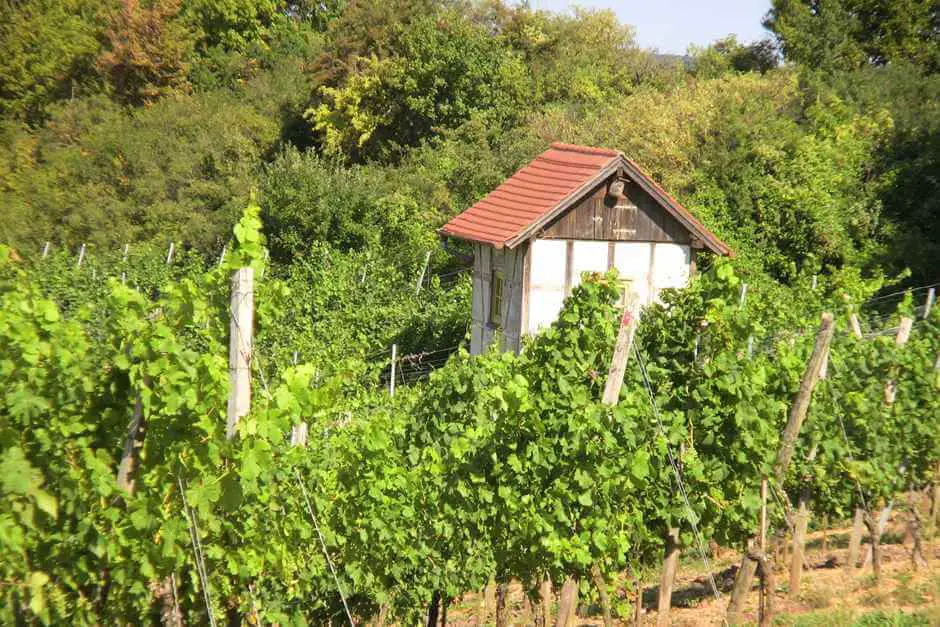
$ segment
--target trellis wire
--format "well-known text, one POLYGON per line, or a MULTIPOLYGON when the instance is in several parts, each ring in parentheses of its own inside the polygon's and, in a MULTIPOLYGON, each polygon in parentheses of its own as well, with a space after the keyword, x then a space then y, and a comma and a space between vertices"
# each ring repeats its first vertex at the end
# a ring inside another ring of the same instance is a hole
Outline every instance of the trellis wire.
POLYGON ((184 485, 180 475, 178 473, 177 478, 184 509, 192 543, 197 570, 202 586, 204 599, 211 627, 216 627, 216 621, 213 613, 208 578, 201 546, 196 518, 186 499, 184 485))
POLYGON ((708 575, 710 585, 716 600, 720 600, 721 596, 704 548, 704 541, 697 524, 696 516, 692 508, 676 461, 669 444, 669 440, 660 416, 645 364, 637 344, 634 344, 634 351, 659 431, 665 442, 666 451, 681 495, 688 514, 688 518, 696 539, 697 548, 708 575))
POLYGON ((315 514, 308 496, 307 491, 298 470, 294 468, 296 480, 301 490, 309 513, 313 522, 323 551, 331 572, 351 627, 355 627, 355 625, 333 563, 328 551, 315 514))

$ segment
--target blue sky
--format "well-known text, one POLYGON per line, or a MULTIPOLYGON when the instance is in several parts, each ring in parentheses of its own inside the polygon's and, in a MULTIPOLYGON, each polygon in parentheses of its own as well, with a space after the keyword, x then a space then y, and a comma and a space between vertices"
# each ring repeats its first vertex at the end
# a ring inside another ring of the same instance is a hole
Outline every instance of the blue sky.
POLYGON ((761 19, 770 7, 770 0, 583 0, 573 2, 569 0, 529 0, 533 8, 557 11, 564 11, 574 4, 587 8, 609 8, 614 10, 621 21, 634 26, 638 43, 644 47, 655 48, 664 53, 685 53, 689 44, 705 45, 734 32, 740 41, 748 42, 767 37, 768 33, 761 26, 761 19))

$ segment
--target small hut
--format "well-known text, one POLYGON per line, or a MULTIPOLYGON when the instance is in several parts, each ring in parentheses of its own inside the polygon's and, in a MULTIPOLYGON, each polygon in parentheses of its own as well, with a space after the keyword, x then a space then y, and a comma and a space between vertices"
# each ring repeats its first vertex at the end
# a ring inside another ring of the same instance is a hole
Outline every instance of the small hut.
POLYGON ((522 335, 534 333, 555 321, 564 300, 580 282, 583 271, 604 272, 615 267, 623 281, 625 298, 645 304, 655 301, 662 289, 685 286, 694 270, 696 251, 707 250, 719 255, 731 255, 731 250, 624 154, 608 149, 556 143, 482 199, 441 227, 440 234, 472 242, 474 253, 471 352, 478 355, 499 334, 505 349, 518 351, 522 335))

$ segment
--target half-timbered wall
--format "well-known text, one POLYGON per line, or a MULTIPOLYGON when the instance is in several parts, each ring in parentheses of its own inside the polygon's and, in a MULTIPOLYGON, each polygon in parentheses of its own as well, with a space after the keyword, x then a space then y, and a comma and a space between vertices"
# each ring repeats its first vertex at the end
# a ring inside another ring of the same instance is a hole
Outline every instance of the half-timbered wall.
POLYGON ((474 256, 471 333, 471 354, 479 354, 497 337, 501 338, 503 349, 518 351, 521 339, 525 277, 525 261, 529 245, 524 244, 514 249, 497 249, 491 246, 477 243, 474 247, 474 256), (491 282, 494 270, 502 271, 504 277, 503 292, 503 302, 499 324, 490 323, 489 316, 492 293, 491 282))

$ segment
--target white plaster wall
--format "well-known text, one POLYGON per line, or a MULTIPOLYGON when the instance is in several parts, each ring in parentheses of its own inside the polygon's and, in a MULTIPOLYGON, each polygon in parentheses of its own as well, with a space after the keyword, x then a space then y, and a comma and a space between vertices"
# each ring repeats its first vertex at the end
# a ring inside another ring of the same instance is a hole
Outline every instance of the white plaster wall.
MULTIPOLYGON (((630 289, 639 303, 645 305, 655 302, 662 288, 687 286, 690 274, 691 254, 689 246, 667 243, 633 242, 615 242, 612 263, 622 278, 630 282, 630 289)), ((527 297, 527 313, 526 332, 531 334, 551 324, 560 312, 566 293, 565 285, 568 272, 567 240, 533 240, 532 247, 529 289, 527 297)), ((610 268, 609 242, 573 240, 572 245, 571 288, 577 286, 581 280, 582 273, 587 271, 604 272, 610 268)))
POLYGON ((603 273, 608 270, 609 245, 607 241, 574 241, 572 256, 571 289, 580 284, 583 272, 598 272, 603 273))
POLYGON ((563 240, 533 240, 531 244, 529 279, 529 291, 527 301, 527 333, 533 333, 545 326, 549 326, 556 318, 565 297, 565 287, 567 252, 567 242, 563 240))

